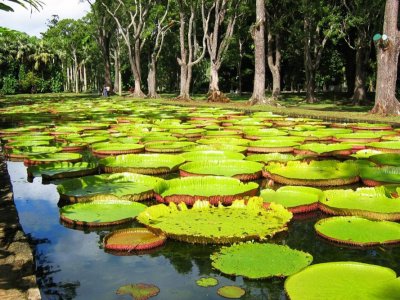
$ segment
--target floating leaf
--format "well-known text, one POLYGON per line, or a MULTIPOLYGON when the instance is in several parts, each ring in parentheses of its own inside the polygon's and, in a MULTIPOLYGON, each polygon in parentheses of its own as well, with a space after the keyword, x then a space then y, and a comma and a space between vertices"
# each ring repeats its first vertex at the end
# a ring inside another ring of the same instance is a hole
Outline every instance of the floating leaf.
POLYGON ((160 290, 157 286, 151 284, 141 283, 136 283, 138 284, 133 284, 122 286, 118 289, 116 293, 120 295, 131 295, 134 300, 146 300, 159 294, 160 290))
POLYGON ((203 287, 210 287, 218 285, 218 280, 212 277, 205 277, 198 279, 196 282, 197 285, 203 287))
POLYGON ((217 292, 220 296, 231 299, 238 299, 242 297, 246 293, 245 290, 237 286, 224 286, 220 288, 219 288, 217 292))

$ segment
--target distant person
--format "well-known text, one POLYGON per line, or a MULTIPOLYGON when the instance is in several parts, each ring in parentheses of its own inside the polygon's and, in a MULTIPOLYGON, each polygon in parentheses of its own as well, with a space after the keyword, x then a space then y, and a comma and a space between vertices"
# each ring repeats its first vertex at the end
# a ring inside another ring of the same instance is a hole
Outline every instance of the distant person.
POLYGON ((107 86, 104 86, 103 89, 103 93, 101 94, 105 97, 108 97, 108 91, 107 86))

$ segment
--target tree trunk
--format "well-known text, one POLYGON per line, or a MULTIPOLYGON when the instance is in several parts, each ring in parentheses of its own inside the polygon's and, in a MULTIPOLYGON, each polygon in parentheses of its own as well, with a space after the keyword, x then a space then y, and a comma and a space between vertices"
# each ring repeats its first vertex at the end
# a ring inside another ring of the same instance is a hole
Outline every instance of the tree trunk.
POLYGON ((148 78, 147 77, 148 87, 148 93, 147 98, 158 98, 160 97, 157 92, 156 87, 156 60, 155 55, 152 55, 149 65, 148 78))
POLYGON ((254 39, 255 51, 255 73, 253 91, 252 97, 250 98, 248 103, 251 105, 258 105, 262 104, 277 105, 273 99, 266 99, 265 94, 265 28, 265 5, 264 0, 256 0, 256 23, 253 30, 252 34, 254 39))
POLYGON ((396 98, 396 84, 397 78, 398 58, 400 50, 400 34, 397 25, 398 20, 399 0, 386 0, 385 15, 383 33, 387 35, 389 39, 389 45, 380 45, 377 49, 377 61, 378 65, 376 89, 375 100, 375 105, 370 113, 374 113, 386 115, 400 115, 400 104, 396 98))
POLYGON ((243 53, 243 41, 239 39, 239 58, 237 66, 238 87, 238 89, 237 90, 239 95, 242 96, 242 69, 243 53))
POLYGON ((118 47, 116 48, 114 52, 114 77, 115 75, 114 82, 114 91, 115 93, 119 93, 120 92, 119 88, 120 84, 119 82, 120 78, 119 79, 120 68, 119 55, 119 51, 118 47))
POLYGON ((85 62, 83 65, 83 80, 84 88, 84 92, 87 92, 87 87, 88 89, 87 82, 87 72, 85 62))
POLYGON ((306 102, 309 103, 313 103, 317 102, 317 100, 315 96, 315 85, 316 87, 315 80, 315 71, 314 71, 312 66, 308 65, 307 64, 305 68, 306 82, 306 102))
POLYGON ((219 66, 211 61, 210 76, 210 82, 208 95, 207 100, 209 102, 220 102, 225 103, 230 102, 229 98, 228 98, 220 91, 219 86, 219 66))
POLYGON ((356 54, 356 66, 355 71, 354 92, 352 98, 354 104, 359 105, 366 100, 367 96, 366 89, 366 82, 365 65, 366 57, 368 53, 365 48, 361 47, 357 47, 356 54))
POLYGON ((272 97, 276 100, 278 99, 281 93, 281 55, 280 42, 280 38, 279 34, 275 34, 275 51, 274 50, 274 39, 271 32, 269 30, 268 35, 268 65, 272 75, 273 81, 272 93, 272 97), (275 56, 274 53, 275 52, 275 56))

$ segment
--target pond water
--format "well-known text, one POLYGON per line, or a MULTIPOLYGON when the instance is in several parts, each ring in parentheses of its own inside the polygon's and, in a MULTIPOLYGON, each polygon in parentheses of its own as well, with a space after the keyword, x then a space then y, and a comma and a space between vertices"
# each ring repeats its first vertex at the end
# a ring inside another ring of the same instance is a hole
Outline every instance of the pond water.
MULTIPOLYGON (((148 254, 125 256, 118 256, 104 252, 102 245, 102 239, 112 228, 90 231, 84 231, 68 228, 60 224, 58 208, 59 197, 54 184, 42 184, 41 178, 35 178, 31 184, 27 180, 26 167, 20 162, 8 162, 7 164, 12 183, 15 201, 22 226, 25 232, 30 235, 36 244, 36 260, 37 276, 43 299, 130 299, 130 296, 116 295, 116 290, 123 285, 140 282, 155 284, 160 288, 160 294, 152 299, 222 299, 216 292, 218 288, 224 285, 238 285, 246 290, 246 295, 241 299, 286 299, 282 279, 259 280, 255 281, 225 276, 212 269, 209 256, 221 246, 194 245, 168 240, 164 247, 148 254), (194 281, 205 276, 213 276, 219 280, 219 285, 211 288, 198 287, 194 281)), ((375 264, 392 268, 400 275, 400 247, 386 246, 364 249, 355 249, 332 244, 316 236, 313 226, 323 215, 318 213, 311 216, 293 220, 289 225, 289 231, 276 236, 272 241, 281 244, 286 244, 293 248, 309 252, 314 256, 314 263, 337 261, 354 261, 375 264)), ((140 226, 134 223, 124 227, 140 226)))

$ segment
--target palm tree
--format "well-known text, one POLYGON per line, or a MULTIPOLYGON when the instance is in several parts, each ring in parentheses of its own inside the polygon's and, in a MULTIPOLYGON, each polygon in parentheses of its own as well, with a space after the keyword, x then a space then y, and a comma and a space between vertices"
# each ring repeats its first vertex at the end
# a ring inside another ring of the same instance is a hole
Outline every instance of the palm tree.
MULTIPOLYGON (((11 2, 16 3, 25 8, 27 8, 26 6, 27 4, 30 5, 31 9, 40 10, 41 7, 42 9, 43 3, 43 2, 39 0, 4 0, 7 2, 11 2)), ((4 3, 0 3, 0 10, 6 11, 8 12, 12 12, 14 11, 12 7, 4 3)))

